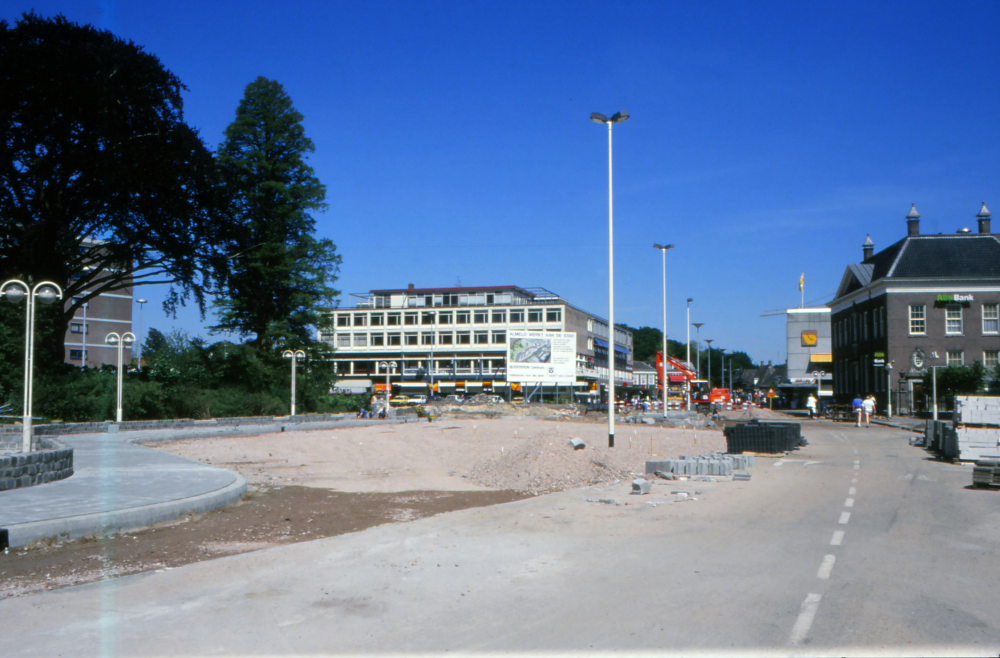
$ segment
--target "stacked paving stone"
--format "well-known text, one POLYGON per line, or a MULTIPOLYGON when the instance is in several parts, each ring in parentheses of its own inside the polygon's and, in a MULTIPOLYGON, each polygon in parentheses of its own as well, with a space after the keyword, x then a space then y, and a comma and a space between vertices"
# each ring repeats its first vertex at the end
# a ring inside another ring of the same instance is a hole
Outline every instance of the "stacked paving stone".
POLYGON ((965 460, 976 460, 1000 456, 1000 397, 978 396, 957 396, 955 400, 955 411, 953 417, 957 454, 949 455, 965 460))
POLYGON ((1000 397, 980 396, 957 396, 955 400, 955 409, 951 420, 927 421, 923 442, 924 446, 946 458, 954 458, 969 461, 1000 458, 1000 397))
POLYGON ((731 476, 735 470, 746 470, 754 465, 754 455, 738 455, 718 453, 707 455, 700 455, 696 457, 682 456, 677 459, 657 460, 647 460, 645 470, 646 474, 665 473, 671 473, 676 475, 731 476))
POLYGON ((26 487, 67 478, 73 474, 73 449, 54 439, 41 439, 41 450, 25 454, 17 454, 0 457, 0 491, 26 487))

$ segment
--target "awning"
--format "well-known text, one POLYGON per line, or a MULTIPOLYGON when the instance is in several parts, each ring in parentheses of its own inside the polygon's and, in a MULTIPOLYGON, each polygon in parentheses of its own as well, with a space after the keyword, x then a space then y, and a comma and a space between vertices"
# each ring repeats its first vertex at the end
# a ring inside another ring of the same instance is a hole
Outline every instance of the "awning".
POLYGON ((372 380, 339 380, 334 385, 332 390, 334 394, 357 394, 366 393, 372 386, 372 380))
POLYGON ((598 338, 594 338, 594 343, 598 346, 604 348, 608 348, 608 342, 604 340, 598 338))

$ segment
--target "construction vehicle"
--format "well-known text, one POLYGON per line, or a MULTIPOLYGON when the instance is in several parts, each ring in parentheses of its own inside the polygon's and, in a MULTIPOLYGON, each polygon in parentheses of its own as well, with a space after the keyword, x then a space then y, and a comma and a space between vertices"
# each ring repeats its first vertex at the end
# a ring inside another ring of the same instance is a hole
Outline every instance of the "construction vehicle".
POLYGON ((667 407, 664 411, 671 409, 685 409, 691 392, 691 383, 697 379, 696 373, 686 364, 677 359, 667 355, 666 362, 669 366, 668 377, 664 378, 664 363, 662 351, 657 351, 656 356, 656 365, 658 381, 658 389, 662 391, 666 381, 667 400, 666 398, 667 407), (679 381, 669 382, 670 376, 679 381))

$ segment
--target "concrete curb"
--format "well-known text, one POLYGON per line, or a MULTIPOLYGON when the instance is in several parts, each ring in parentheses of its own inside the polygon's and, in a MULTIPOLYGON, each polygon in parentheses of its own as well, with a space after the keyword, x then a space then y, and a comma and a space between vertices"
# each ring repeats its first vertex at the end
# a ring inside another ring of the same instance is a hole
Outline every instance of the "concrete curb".
POLYGON ((54 537, 62 540, 79 538, 98 533, 108 535, 131 529, 146 527, 161 522, 175 519, 189 512, 202 513, 230 505, 240 500, 247 490, 247 484, 242 476, 234 472, 235 480, 229 485, 218 490, 186 498, 136 507, 91 514, 67 517, 7 526, 9 547, 18 547, 39 539, 54 537))

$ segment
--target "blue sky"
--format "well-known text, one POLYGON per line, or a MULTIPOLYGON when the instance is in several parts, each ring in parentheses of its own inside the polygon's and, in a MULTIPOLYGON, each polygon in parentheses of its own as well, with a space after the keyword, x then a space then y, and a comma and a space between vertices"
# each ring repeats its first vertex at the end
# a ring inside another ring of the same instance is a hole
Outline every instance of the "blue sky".
MULTIPOLYGON (((668 335, 684 340, 686 297, 694 297, 691 319, 717 347, 746 350, 755 360, 784 360, 784 323, 764 311, 799 305, 798 277, 804 271, 806 303, 829 301, 848 262, 859 262, 866 233, 880 250, 905 235, 905 215, 915 202, 927 234, 972 227, 981 202, 1000 212, 1000 42, 1000 2, 677 3, 659 2, 358 2, 152 1, 139 3, 0 0, 0 18, 12 21, 29 9, 103 27, 151 51, 186 84, 185 117, 215 149, 248 83, 260 74, 284 84, 317 148, 309 162, 327 188, 328 211, 317 216, 317 234, 333 239, 344 258, 338 288, 347 293, 387 287, 511 284, 552 289, 583 309, 607 317, 607 129, 588 120, 591 112, 629 111, 631 120, 614 128, 616 320, 634 326, 661 326, 661 259, 654 242, 677 244, 668 255, 668 335)), ((161 292, 147 289, 144 323, 165 331, 177 327, 205 335, 196 312, 184 311, 174 321, 157 308, 161 292)))

